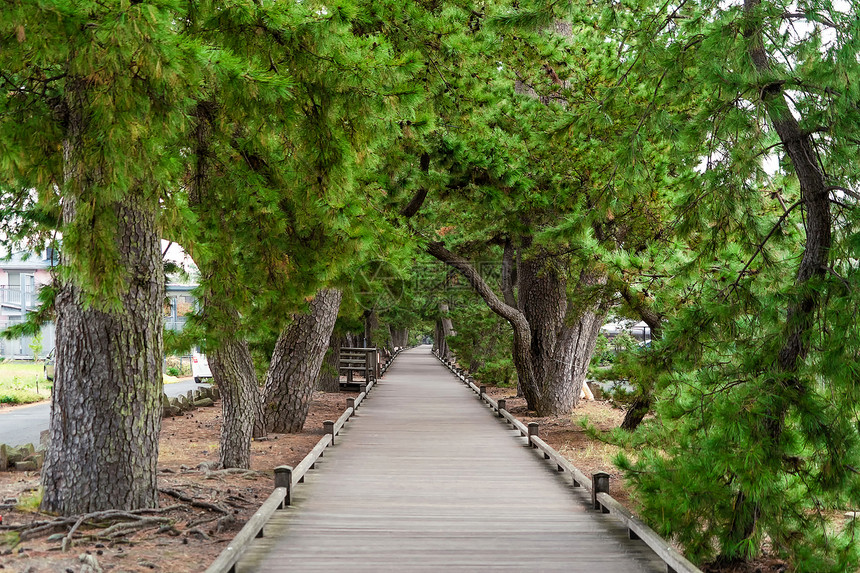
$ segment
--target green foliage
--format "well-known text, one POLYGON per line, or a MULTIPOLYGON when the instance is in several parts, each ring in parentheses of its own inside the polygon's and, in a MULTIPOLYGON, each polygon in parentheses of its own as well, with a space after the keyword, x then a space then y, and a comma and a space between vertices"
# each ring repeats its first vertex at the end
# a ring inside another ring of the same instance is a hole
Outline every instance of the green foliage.
POLYGON ((639 347, 639 342, 627 332, 623 332, 611 339, 602 332, 598 336, 594 353, 591 364, 594 366, 612 364, 620 353, 626 353, 639 347))
POLYGON ((41 331, 34 336, 33 336, 28 346, 33 354, 34 361, 37 361, 41 352, 43 348, 42 341, 42 336, 41 331))
POLYGON ((170 376, 177 377, 181 376, 180 375, 180 369, 177 367, 168 367, 166 370, 166 374, 170 376))
MULTIPOLYGON (((457 333, 449 342, 462 362, 488 383, 512 384, 511 329, 477 300, 459 276, 428 263, 415 249, 436 239, 488 268, 487 281, 499 292, 502 249, 512 245, 520 262, 546 256, 551 273, 565 281, 572 310, 596 307, 630 317, 654 309, 666 335, 651 349, 635 349, 631 338, 599 339, 594 363, 614 366, 603 374, 629 381, 638 396, 652 396, 656 416, 633 435, 618 435, 638 456, 619 460, 650 522, 700 562, 753 558, 766 540, 802 571, 850 571, 860 560, 852 523, 837 531, 828 513, 854 507, 860 496, 860 416, 857 411, 860 222, 857 215, 860 21, 855 3, 752 1, 743 7, 709 0, 670 4, 631 0, 601 6, 580 2, 355 2, 153 1, 116 3, 0 0, 0 245, 11 247, 63 246, 58 276, 81 287, 90 303, 109 307, 134 277, 122 275, 114 238, 119 205, 136 204, 155 213, 162 235, 186 248, 201 269, 200 310, 180 335, 167 334, 169 348, 214 345, 231 336, 250 342, 261 377, 278 333, 320 287, 335 286, 346 291, 338 330, 362 330, 364 313, 375 312, 382 325, 428 332, 445 300, 457 333), (808 207, 793 158, 782 148, 778 126, 792 114, 809 138, 831 196, 829 264, 812 277, 798 277, 809 230, 808 207), (771 68, 757 71, 749 55, 759 36, 771 68), (426 192, 422 208, 406 221, 396 214, 426 192), (792 346, 803 349, 788 366, 779 362, 792 346)), ((3 335, 33 335, 53 315, 55 288, 43 288, 41 309, 3 335)))

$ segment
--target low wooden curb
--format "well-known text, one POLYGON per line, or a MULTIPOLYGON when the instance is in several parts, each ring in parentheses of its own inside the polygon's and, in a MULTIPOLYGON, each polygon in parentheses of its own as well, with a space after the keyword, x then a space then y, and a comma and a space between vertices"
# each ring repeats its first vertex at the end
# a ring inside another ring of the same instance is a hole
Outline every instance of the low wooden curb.
MULTIPOLYGON (((235 566, 255 538, 264 537, 264 529, 274 513, 291 505, 292 493, 295 486, 304 482, 305 475, 314 468, 318 459, 324 456, 325 449, 334 443, 337 436, 373 388, 378 384, 374 381, 361 385, 361 391, 357 397, 347 399, 347 408, 337 421, 327 421, 323 423, 327 432, 295 468, 288 466, 275 467, 274 490, 229 544, 207 568, 205 573, 235 573, 235 566)), ((394 359, 404 348, 394 353, 382 368, 384 374, 394 359)))
POLYGON ((640 539, 654 551, 666 564, 668 573, 703 573, 698 568, 619 502, 609 495, 609 474, 599 472, 594 474, 589 478, 558 452, 539 437, 539 427, 538 423, 523 424, 505 409, 506 401, 502 399, 495 401, 486 394, 485 387, 476 385, 473 378, 465 370, 458 367, 455 361, 443 359, 433 350, 434 356, 471 389, 501 418, 516 429, 522 437, 526 437, 531 446, 543 453, 544 458, 557 466, 558 471, 566 472, 571 475, 574 487, 583 487, 591 493, 593 509, 610 514, 625 524, 630 539, 640 539))

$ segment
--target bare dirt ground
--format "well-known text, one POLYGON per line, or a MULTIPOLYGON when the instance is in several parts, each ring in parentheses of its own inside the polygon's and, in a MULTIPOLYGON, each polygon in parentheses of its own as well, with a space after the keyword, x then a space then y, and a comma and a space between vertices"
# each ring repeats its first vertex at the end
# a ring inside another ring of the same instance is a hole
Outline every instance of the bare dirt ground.
POLYGON ((0 570, 26 573, 49 572, 146 572, 157 571, 179 573, 203 571, 215 558, 273 490, 273 468, 280 465, 297 465, 323 435, 323 420, 337 420, 346 407, 346 398, 358 395, 347 392, 332 394, 316 392, 304 430, 297 434, 271 434, 268 439, 252 442, 252 472, 209 470, 217 465, 221 415, 220 402, 214 407, 197 409, 183 416, 164 419, 160 441, 159 470, 160 507, 157 511, 133 516, 111 529, 109 522, 85 521, 74 533, 67 551, 62 551, 63 540, 74 527, 76 520, 54 527, 47 527, 27 539, 27 533, 43 522, 53 522, 56 517, 21 508, 37 505, 39 475, 35 472, 0 472, 0 503, 18 503, 16 510, 0 509, 3 519, 0 529, 0 570))

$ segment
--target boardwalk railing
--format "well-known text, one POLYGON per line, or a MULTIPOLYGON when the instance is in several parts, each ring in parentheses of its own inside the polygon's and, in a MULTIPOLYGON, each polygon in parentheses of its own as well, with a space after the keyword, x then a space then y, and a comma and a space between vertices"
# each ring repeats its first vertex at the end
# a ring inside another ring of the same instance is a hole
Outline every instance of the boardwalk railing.
MULTIPOLYGON (((265 527, 275 512, 290 506, 294 487, 298 484, 304 482, 305 475, 314 468, 318 459, 324 456, 324 452, 327 447, 334 444, 335 438, 378 382, 373 379, 366 384, 360 384, 360 392, 356 398, 346 398, 347 408, 337 421, 324 421, 325 434, 316 445, 295 468, 288 466, 275 467, 275 485, 274 490, 253 516, 247 522, 226 548, 218 556, 206 570, 206 573, 235 573, 235 566, 255 538, 263 537, 265 527)), ((399 350, 384 364, 386 370, 400 351, 399 350)))
POLYGON ((655 532, 609 494, 609 474, 602 472, 595 473, 589 478, 558 452, 539 437, 539 427, 537 423, 524 424, 506 410, 506 399, 493 400, 486 393, 486 387, 476 385, 473 378, 453 360, 441 357, 434 351, 435 356, 462 381, 472 389, 499 417, 504 419, 518 431, 522 437, 526 437, 532 447, 542 452, 545 460, 549 460, 557 466, 558 471, 564 471, 571 475, 574 487, 583 487, 591 493, 593 509, 610 514, 625 524, 630 539, 640 539, 647 545, 666 563, 668 573, 702 573, 700 569, 688 560, 655 532))

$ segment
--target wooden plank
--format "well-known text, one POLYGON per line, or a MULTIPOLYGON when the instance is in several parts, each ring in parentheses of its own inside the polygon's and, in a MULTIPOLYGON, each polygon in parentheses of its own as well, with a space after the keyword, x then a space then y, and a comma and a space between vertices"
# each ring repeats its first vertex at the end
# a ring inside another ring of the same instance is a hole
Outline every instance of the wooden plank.
POLYGON ((652 529, 634 515, 626 508, 608 494, 604 493, 598 493, 597 498, 600 503, 609 510, 611 515, 620 520, 660 557, 670 567, 677 573, 701 573, 701 570, 688 560, 663 539, 652 529))
POLYGON ((335 423, 334 428, 335 434, 339 434, 341 430, 345 424, 347 422, 354 412, 354 408, 347 408, 337 421, 335 423))
POLYGON ((206 573, 228 573, 242 556, 253 540, 257 538, 259 533, 263 531, 264 526, 269 522, 271 517, 280 506, 286 495, 286 488, 276 488, 257 511, 246 523, 236 536, 206 570, 206 573))
POLYGON ((553 461, 557 466, 562 467, 565 471, 571 475, 575 485, 581 486, 590 492, 593 486, 590 478, 588 477, 556 450, 547 444, 540 438, 536 436, 530 436, 530 442, 535 445, 553 461))
POLYGON ((521 436, 525 437, 528 436, 528 430, 526 426, 515 417, 506 410, 503 410, 501 413, 505 419, 513 425, 515 429, 519 431, 521 436))
POLYGON ((404 353, 389 372, 385 384, 373 388, 374 399, 361 404, 363 415, 346 425, 326 461, 298 491, 294 491, 291 511, 276 513, 270 531, 280 528, 284 536, 258 540, 237 567, 237 573, 256 571, 265 573, 292 570, 326 573, 345 568, 358 572, 401 571, 414 573, 444 570, 453 573, 481 571, 593 573, 663 573, 666 565, 642 542, 628 540, 626 527, 608 515, 588 509, 590 497, 566 484, 562 474, 535 462, 533 451, 501 428, 482 402, 470 398, 468 390, 455 382, 424 347, 404 353))
POLYGON ((292 479, 293 487, 301 482, 306 474, 322 454, 327 446, 332 443, 332 436, 326 433, 317 444, 293 470, 292 479))

